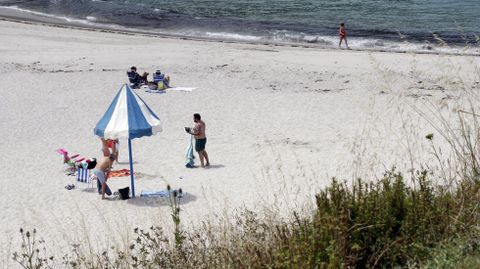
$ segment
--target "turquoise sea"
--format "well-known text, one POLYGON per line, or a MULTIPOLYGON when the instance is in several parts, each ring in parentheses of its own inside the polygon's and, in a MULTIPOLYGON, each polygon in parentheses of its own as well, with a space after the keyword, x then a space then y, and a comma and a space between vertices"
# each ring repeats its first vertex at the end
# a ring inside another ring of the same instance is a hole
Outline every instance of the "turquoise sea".
POLYGON ((336 46, 339 22, 345 22, 352 47, 373 48, 425 50, 439 49, 439 39, 453 47, 478 47, 480 31, 480 0, 466 0, 460 1, 438 0, 341 0, 333 1, 319 0, 93 0, 0 0, 0 6, 62 18, 73 18, 86 24, 105 25, 151 31, 160 33, 207 38, 229 39, 245 41, 304 43, 316 44, 326 46, 336 46))

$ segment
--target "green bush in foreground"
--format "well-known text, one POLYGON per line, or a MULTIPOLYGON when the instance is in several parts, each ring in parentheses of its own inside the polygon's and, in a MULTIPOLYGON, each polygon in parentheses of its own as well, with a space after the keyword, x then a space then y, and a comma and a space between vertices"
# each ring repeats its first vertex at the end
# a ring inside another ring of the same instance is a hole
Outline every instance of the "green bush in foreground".
POLYGON ((178 202, 172 198, 172 215, 175 225, 175 234, 172 239, 165 235, 160 227, 151 227, 147 230, 135 229, 135 240, 126 251, 111 249, 100 254, 82 253, 77 245, 59 261, 46 255, 45 244, 36 240, 22 231, 23 238, 22 251, 14 254, 14 260, 25 268, 51 268, 55 263, 67 268, 386 268, 399 267, 464 268, 480 264, 480 237, 479 228, 480 182, 467 178, 448 190, 429 181, 427 172, 418 172, 414 177, 412 186, 407 186, 402 175, 390 170, 380 181, 368 183, 358 180, 350 186, 334 179, 330 186, 316 195, 316 209, 311 217, 303 218, 295 213, 290 221, 276 221, 259 218, 254 212, 246 211, 237 217, 235 225, 215 228, 206 224, 192 232, 181 231, 178 202))
POLYGON ((433 251, 430 259, 424 263, 424 268, 432 269, 443 268, 469 269, 474 268, 480 268, 480 238, 477 233, 476 235, 471 235, 467 237, 455 239, 449 242, 445 242, 435 249, 433 251))
MULTIPOLYGON (((464 180, 456 190, 447 190, 434 186, 427 178, 427 172, 417 173, 414 179, 414 187, 407 187, 402 176, 394 172, 388 172, 379 182, 367 184, 358 181, 350 188, 334 180, 331 186, 317 195, 317 210, 312 222, 304 226, 308 232, 294 241, 301 245, 300 249, 306 249, 309 256, 299 259, 303 264, 298 265, 311 268, 331 266, 335 268, 352 267, 382 267, 405 266, 419 264, 430 257, 430 251, 443 241, 465 234, 478 224, 479 214, 477 207, 480 200, 478 195, 479 183, 464 180)), ((297 255, 302 255, 300 251, 297 255)))

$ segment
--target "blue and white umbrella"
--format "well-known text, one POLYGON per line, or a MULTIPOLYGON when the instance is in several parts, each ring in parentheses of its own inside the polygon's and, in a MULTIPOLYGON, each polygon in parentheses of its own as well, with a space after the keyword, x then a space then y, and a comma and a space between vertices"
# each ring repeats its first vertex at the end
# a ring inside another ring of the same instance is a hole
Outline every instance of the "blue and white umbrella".
POLYGON ((150 136, 162 131, 161 121, 142 99, 125 83, 120 89, 107 110, 94 129, 94 134, 105 139, 111 139, 128 138, 129 157, 131 180, 132 197, 135 197, 133 164, 132 160, 131 139, 138 138, 145 136, 150 136))

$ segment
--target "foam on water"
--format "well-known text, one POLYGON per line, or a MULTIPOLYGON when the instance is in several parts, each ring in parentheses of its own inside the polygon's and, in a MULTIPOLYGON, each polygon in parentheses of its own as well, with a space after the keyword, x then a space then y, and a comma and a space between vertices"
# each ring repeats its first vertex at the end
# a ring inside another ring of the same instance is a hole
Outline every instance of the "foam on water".
POLYGON ((78 25, 85 25, 86 27, 90 26, 93 27, 110 29, 115 30, 128 30, 129 28, 120 25, 110 24, 94 23, 98 18, 91 16, 86 16, 85 19, 80 19, 71 17, 55 15, 26 9, 20 8, 16 6, 12 6, 2 7, 0 5, 0 8, 7 9, 14 11, 46 18, 51 18, 55 20, 61 21, 78 25))
POLYGON ((25 13, 26 13, 38 16, 50 18, 61 20, 68 22, 72 22, 85 24, 87 25, 91 24, 88 18, 85 20, 79 19, 63 16, 61 16, 39 12, 31 10, 20 8, 16 6, 6 6, 8 7, 3 7, 1 8, 9 9, 20 12, 25 13))
POLYGON ((219 32, 205 32, 205 37, 210 38, 212 38, 224 40, 229 40, 248 41, 258 41, 262 39, 261 37, 257 36, 239 34, 235 33, 219 32))

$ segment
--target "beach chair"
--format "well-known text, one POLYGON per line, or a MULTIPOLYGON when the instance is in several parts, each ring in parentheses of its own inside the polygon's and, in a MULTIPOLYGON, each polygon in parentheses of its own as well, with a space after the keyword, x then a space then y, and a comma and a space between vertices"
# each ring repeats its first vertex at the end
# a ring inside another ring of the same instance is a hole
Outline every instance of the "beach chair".
POLYGON ((164 73, 163 75, 160 71, 156 71, 153 75, 153 82, 156 83, 157 83, 161 81, 163 82, 164 78, 165 78, 164 73))
POLYGON ((62 148, 56 150, 57 153, 63 156, 63 162, 66 166, 66 171, 67 175, 74 175, 76 171, 76 165, 86 159, 79 154, 77 154, 69 155, 68 151, 62 148))
POLYGON ((169 78, 163 74, 158 70, 153 74, 153 82, 158 85, 157 89, 162 90, 168 88, 169 88, 169 78))
POLYGON ((77 154, 69 155, 67 150, 60 148, 61 149, 57 149, 56 152, 64 157, 64 158, 63 162, 66 163, 70 162, 72 160, 76 162, 76 157, 77 159, 80 155, 81 154, 77 154))
POLYGON ((93 181, 97 179, 95 177, 94 175, 90 173, 90 169, 84 168, 78 167, 80 168, 77 168, 76 178, 76 182, 85 183, 92 188, 94 188, 93 181))

